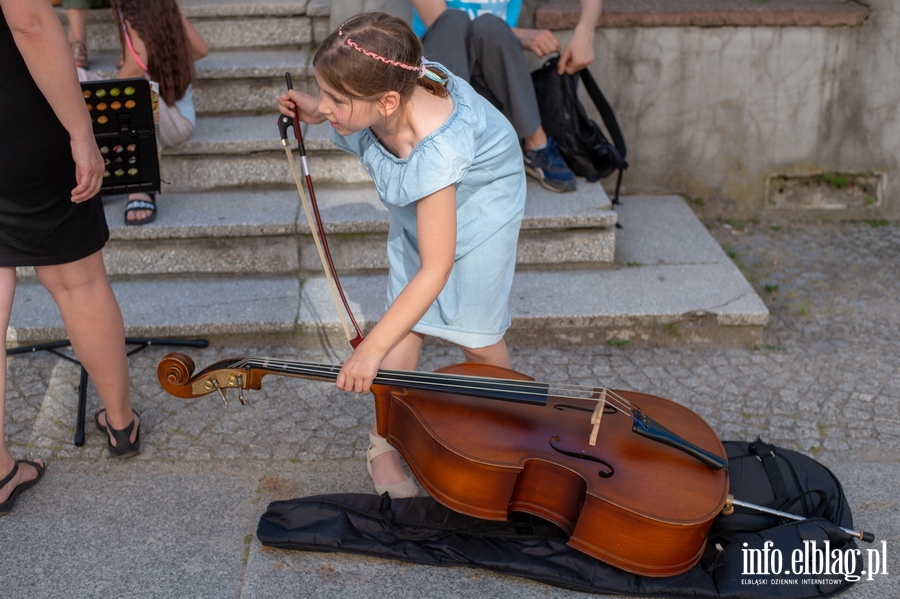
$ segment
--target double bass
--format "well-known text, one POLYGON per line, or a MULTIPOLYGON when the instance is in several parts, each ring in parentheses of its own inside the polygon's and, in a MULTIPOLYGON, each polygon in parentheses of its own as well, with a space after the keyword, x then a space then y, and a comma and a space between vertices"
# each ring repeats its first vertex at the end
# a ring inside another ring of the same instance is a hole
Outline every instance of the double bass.
MULTIPOLYGON (((403 455, 420 484, 435 500, 458 512, 489 520, 506 520, 511 512, 525 512, 551 521, 568 535, 571 547, 624 570, 647 576, 670 576, 689 570, 701 557, 712 522, 729 500, 725 451, 716 433, 694 412, 668 399, 631 391, 541 383, 511 369, 468 363, 445 367, 433 373, 380 370, 373 383, 377 431, 403 455)), ((341 366, 260 358, 243 358, 220 361, 195 374, 193 360, 182 353, 165 355, 158 367, 158 378, 166 391, 183 399, 196 397, 237 388, 244 403, 243 389, 261 389, 263 377, 270 374, 334 382, 341 366)))

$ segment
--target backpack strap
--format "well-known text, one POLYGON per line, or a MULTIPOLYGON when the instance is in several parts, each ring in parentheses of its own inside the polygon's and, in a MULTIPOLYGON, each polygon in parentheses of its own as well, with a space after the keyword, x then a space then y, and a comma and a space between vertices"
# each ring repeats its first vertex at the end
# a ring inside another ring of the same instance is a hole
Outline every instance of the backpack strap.
POLYGON ((587 68, 580 70, 580 76, 586 90, 599 112, 605 126, 610 134, 613 143, 619 154, 622 169, 627 168, 627 163, 625 159, 627 155, 627 151, 625 141, 614 113, 609 103, 605 97, 591 74, 587 68))
MULTIPOLYGON (((793 497, 778 508, 781 511, 787 511, 795 504, 803 500, 808 500, 809 496, 814 496, 818 498, 815 508, 809 509, 803 505, 803 509, 806 518, 824 518, 824 513, 827 506, 827 495, 823 490, 815 489, 811 489, 800 495, 793 497)), ((810 502, 806 501, 807 505, 810 502)))
POLYGON ((624 170, 629 166, 626 160, 627 150, 624 138, 614 113, 609 103, 605 97, 588 69, 584 68, 580 72, 581 79, 589 96, 599 112, 605 126, 609 133, 617 153, 615 157, 618 174, 613 204, 619 204, 619 194, 624 170))
POLYGON ((770 483, 777 504, 782 504, 791 499, 786 486, 785 482, 775 457, 775 446, 763 442, 759 436, 755 441, 750 444, 749 448, 752 453, 763 465, 770 483))

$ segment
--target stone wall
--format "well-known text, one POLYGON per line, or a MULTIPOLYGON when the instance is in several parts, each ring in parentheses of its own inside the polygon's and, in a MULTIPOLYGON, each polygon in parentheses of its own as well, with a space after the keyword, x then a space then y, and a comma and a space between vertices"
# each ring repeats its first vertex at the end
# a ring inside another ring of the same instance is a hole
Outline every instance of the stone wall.
MULTIPOLYGON (((682 193, 702 218, 747 219, 900 219, 900 167, 900 37, 900 4, 894 0, 867 0, 868 18, 860 25, 811 24, 801 21, 791 25, 703 23, 701 27, 683 19, 678 24, 629 18, 612 12, 628 5, 616 0, 606 0, 608 9, 594 40, 597 58, 590 68, 614 107, 628 144, 630 166, 622 184, 625 194, 682 193)), ((407 0, 332 0, 333 25, 359 10, 384 10, 409 18, 407 0)), ((744 0, 754 10, 768 5, 744 0)), ((572 31, 557 30, 564 42, 572 31)), ((859 9, 859 3, 832 2, 859 9)), ((645 1, 630 4, 635 7, 653 5, 645 1)), ((792 1, 797 6, 815 6, 808 2, 792 1)), ((772 0, 768 7, 777 9, 779 0, 772 0)))

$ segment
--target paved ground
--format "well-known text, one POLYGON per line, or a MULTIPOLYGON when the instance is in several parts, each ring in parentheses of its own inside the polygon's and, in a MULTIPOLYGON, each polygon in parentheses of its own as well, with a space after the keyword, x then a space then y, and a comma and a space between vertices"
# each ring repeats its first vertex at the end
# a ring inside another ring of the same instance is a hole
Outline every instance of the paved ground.
MULTIPOLYGON (((91 427, 84 447, 71 445, 78 370, 48 353, 14 357, 9 360, 8 437, 15 455, 47 458, 50 466, 45 481, 22 497, 13 514, 0 520, 0 595, 11 598, 121 597, 578 597, 583 595, 509 577, 463 568, 430 568, 347 555, 290 552, 263 548, 253 534, 268 501, 329 492, 370 492, 363 457, 371 415, 370 401, 341 394, 325 383, 267 377, 262 391, 249 394, 250 408, 233 401, 226 408, 214 395, 186 402, 166 395, 155 381, 155 367, 166 348, 152 348, 131 357, 136 404, 144 419, 144 453, 122 464, 106 458, 103 437, 91 427)), ((769 306, 773 315, 763 343, 755 347, 602 345, 513 348, 514 367, 539 379, 635 389, 668 397, 697 411, 725 440, 751 440, 759 433, 769 442, 813 456, 832 468, 846 489, 858 528, 870 530, 887 542, 889 575, 856 584, 846 597, 900 597, 894 550, 900 546, 900 351, 900 227, 863 223, 774 226, 730 226, 712 225, 711 230, 769 306)), ((329 362, 342 359, 344 348, 212 344, 208 349, 188 351, 200 367, 224 357, 250 355, 329 362)), ((460 360, 454 349, 429 345, 422 368, 429 369, 460 360)), ((89 415, 98 403, 93 393, 89 398, 89 415)))

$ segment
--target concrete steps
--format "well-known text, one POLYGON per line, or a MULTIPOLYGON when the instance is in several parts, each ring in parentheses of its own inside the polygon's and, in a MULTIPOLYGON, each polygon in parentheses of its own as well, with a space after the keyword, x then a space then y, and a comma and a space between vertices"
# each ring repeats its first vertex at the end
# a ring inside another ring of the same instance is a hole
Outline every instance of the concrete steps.
MULTIPOLYGON (((106 263, 112 275, 179 274, 321 272, 321 268, 277 129, 274 114, 263 116, 200 117, 194 135, 182 145, 164 150, 161 171, 167 192, 159 196, 159 217, 152 225, 137 227, 123 226, 123 202, 107 202, 107 219, 112 228, 106 263)), ((338 237, 330 242, 336 266, 344 272, 387 268, 384 249, 389 222, 387 211, 378 199, 369 178, 355 158, 333 148, 324 126, 305 127, 304 137, 321 212, 328 234, 338 237)), ((577 192, 560 196, 529 180, 527 207, 518 252, 518 263, 526 268, 571 265, 609 266, 613 263, 616 215, 602 186, 581 181, 577 192)))
MULTIPOLYGON (((641 342, 664 343, 705 342, 745 344, 759 343, 769 313, 760 298, 680 197, 626 197, 618 212, 623 227, 616 238, 615 265, 609 269, 552 267, 545 270, 523 270, 517 273, 510 301, 513 323, 509 338, 515 342, 641 342)), ((260 274, 228 272, 216 274, 161 274, 136 277, 116 277, 113 286, 123 310, 129 336, 169 337, 288 337, 300 342, 325 335, 339 343, 343 332, 323 276, 301 277, 298 273, 260 274)), ((8 336, 10 344, 28 344, 66 337, 58 314, 47 293, 32 279, 19 283, 8 336)), ((386 276, 375 272, 368 274, 342 274, 341 280, 355 317, 365 329, 375 323, 384 311, 386 276)), ((277 233, 278 225, 251 218, 231 232, 247 227, 277 233)), ((217 240, 227 246, 228 237, 217 240)))
MULTIPOLYGON (((131 337, 287 337, 299 341, 324 335, 341 344, 343 333, 320 266, 276 126, 275 97, 285 89, 284 72, 291 71, 295 87, 315 93, 314 75, 309 65, 316 44, 328 31, 329 3, 279 0, 181 0, 181 6, 210 44, 212 54, 197 63, 195 97, 199 118, 192 138, 162 152, 159 215, 153 224, 137 227, 123 225, 124 197, 105 199, 112 237, 103 254, 131 337)), ((519 342, 569 341, 758 343, 769 312, 754 291, 680 197, 628 197, 615 212, 601 186, 580 181, 577 193, 554 195, 531 180, 517 256, 518 269, 510 302, 514 322, 509 337, 519 342)), ((372 326, 384 311, 388 214, 356 159, 335 149, 327 139, 327 126, 305 127, 304 140, 331 251, 354 315, 364 328, 372 326)), ((22 269, 8 335, 10 345, 36 343, 65 337, 56 309, 29 269, 22 269)), ((90 11, 91 68, 104 76, 114 76, 118 42, 107 11, 90 11)))
MULTIPOLYGON (((293 46, 320 42, 330 30, 329 26, 330 0, 179 0, 178 4, 184 14, 203 37, 211 50, 256 48, 278 46, 293 46)), ((90 58, 97 52, 119 52, 118 25, 111 10, 106 9, 89 10, 87 30, 90 58)), ((64 9, 56 9, 62 22, 68 25, 64 9)))
MULTIPOLYGON (((295 89, 316 93, 313 71, 309 65, 312 55, 310 45, 302 45, 296 48, 290 48, 213 51, 195 64, 196 79, 194 96, 195 106, 199 115, 218 114, 236 114, 250 116, 264 114, 274 114, 276 98, 286 90, 284 73, 290 71, 295 89)), ((105 78, 113 78, 117 72, 116 63, 119 55, 110 52, 92 53, 90 57, 90 70, 105 78)))
MULTIPOLYGON (((111 227, 111 239, 104 254, 108 270, 113 277, 171 274, 227 274, 308 275, 320 273, 322 269, 296 189, 280 190, 249 189, 160 195, 158 220, 150 225, 136 227, 123 225, 124 198, 106 202, 107 219, 111 227)), ((611 266, 614 258, 616 217, 600 184, 582 185, 579 191, 566 197, 565 202, 531 182, 517 259, 519 265, 530 268, 585 265, 593 267, 611 266)), ((387 212, 371 186, 332 184, 315 187, 335 266, 343 272, 385 271, 387 267, 385 249, 389 221, 387 212)))
MULTIPOLYGON (((270 110, 269 114, 258 116, 201 117, 191 138, 178 146, 164 150, 161 171, 167 191, 182 192, 250 185, 274 185, 293 186, 294 182, 276 124, 277 115, 270 110)), ((370 178, 360 166, 356 158, 335 148, 327 139, 327 126, 319 125, 305 128, 304 139, 314 180, 323 183, 371 183, 370 178)))

